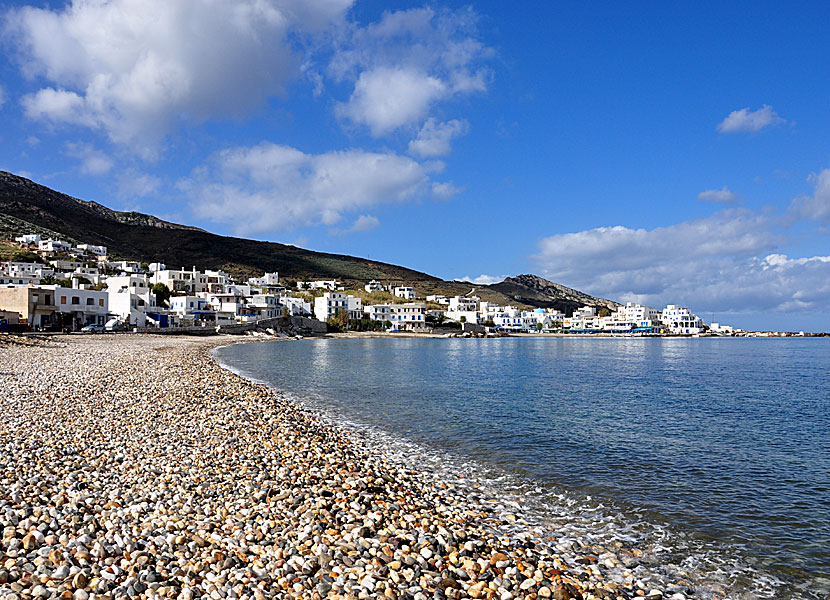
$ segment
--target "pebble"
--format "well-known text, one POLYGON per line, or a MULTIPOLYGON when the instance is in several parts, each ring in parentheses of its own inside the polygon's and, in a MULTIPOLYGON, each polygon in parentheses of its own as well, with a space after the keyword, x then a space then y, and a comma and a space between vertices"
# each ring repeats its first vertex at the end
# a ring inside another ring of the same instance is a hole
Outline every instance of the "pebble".
POLYGON ((593 546, 588 542, 549 543, 528 529, 517 505, 500 512, 488 507, 495 501, 391 461, 381 451, 356 443, 346 430, 326 422, 267 387, 246 380, 217 366, 208 351, 228 340, 140 335, 69 336, 0 344, 5 389, 0 402, 0 600, 144 598, 262 600, 276 598, 421 600, 451 598, 588 600, 593 598, 622 599, 663 596, 650 579, 623 573, 625 562, 639 555, 593 546))

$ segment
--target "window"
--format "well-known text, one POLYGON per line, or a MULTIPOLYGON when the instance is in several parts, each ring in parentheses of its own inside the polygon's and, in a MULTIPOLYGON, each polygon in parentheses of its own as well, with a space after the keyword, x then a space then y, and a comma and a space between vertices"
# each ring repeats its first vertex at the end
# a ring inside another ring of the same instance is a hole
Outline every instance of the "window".
POLYGON ((103 298, 99 298, 99 304, 98 302, 99 307, 103 307, 104 306, 104 302, 103 298))
POLYGON ((94 299, 92 298, 87 298, 86 301, 86 305, 89 306, 95 305, 94 304, 94 299))
POLYGON ((61 296, 61 300, 60 303, 62 304, 66 304, 66 296, 61 296))
POLYGON ((74 305, 76 305, 80 304, 80 298, 77 296, 73 296, 72 298, 72 302, 70 302, 74 305))

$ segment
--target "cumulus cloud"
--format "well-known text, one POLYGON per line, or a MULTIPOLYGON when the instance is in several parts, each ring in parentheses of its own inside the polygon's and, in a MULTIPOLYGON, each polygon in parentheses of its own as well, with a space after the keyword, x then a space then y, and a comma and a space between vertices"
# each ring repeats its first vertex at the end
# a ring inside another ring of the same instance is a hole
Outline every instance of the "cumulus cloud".
POLYGON ((825 225, 830 225, 830 169, 825 169, 817 174, 813 174, 810 178, 814 184, 814 192, 812 196, 805 196, 794 199, 790 208, 790 213, 797 218, 807 218, 821 223, 825 225))
POLYGON ((109 172, 115 164, 109 156, 94 148, 91 144, 81 143, 67 143, 65 146, 65 153, 80 160, 81 164, 80 169, 82 173, 96 176, 103 175, 109 172))
POLYGON ((95 128, 105 132, 113 142, 126 145, 146 155, 152 155, 157 142, 179 122, 243 116, 283 89, 288 81, 299 74, 299 60, 289 40, 292 31, 312 32, 342 20, 354 0, 217 0, 207 3, 200 0, 144 0, 112 0, 105 2, 74 1, 60 9, 25 7, 9 11, 2 31, 15 42, 25 75, 45 78, 50 84, 23 99, 24 110, 30 118, 95 128))
POLYGON ((502 282, 508 277, 506 276, 493 276, 482 274, 481 276, 475 277, 466 276, 461 278, 456 278, 455 281, 480 285, 489 285, 502 282))
POLYGON ((719 203, 725 203, 727 204, 736 202, 737 198, 737 194, 724 186, 723 188, 719 189, 706 190, 698 194, 697 198, 701 201, 719 203))
POLYGON ((732 111, 723 121, 718 124, 717 129, 720 133, 755 133, 770 126, 786 123, 787 122, 775 112, 771 106, 765 104, 759 109, 752 111, 747 107, 739 110, 732 111))
POLYGON ((402 68, 388 68, 384 67, 362 73, 355 85, 353 94, 348 102, 338 105, 336 111, 338 115, 368 126, 373 136, 378 137, 388 133, 406 124, 418 121, 424 117, 432 103, 447 94, 447 88, 441 80, 424 73, 402 68))
POLYGON ((438 102, 486 90, 491 74, 485 63, 494 53, 478 39, 475 14, 469 9, 455 11, 437 11, 430 8, 386 12, 380 21, 363 28, 353 28, 349 37, 338 49, 327 70, 336 80, 354 82, 354 89, 349 100, 338 105, 336 111, 338 116, 359 125, 367 126, 374 137, 383 136, 404 127, 413 127, 421 123, 438 102))
MULTIPOLYGON (((358 150, 338 151, 314 155, 283 145, 263 143, 257 146, 230 148, 214 155, 207 165, 197 170, 178 186, 190 196, 192 209, 198 216, 217 222, 231 224, 239 234, 246 234, 279 231, 307 225, 334 225, 347 213, 379 205, 409 201, 430 194, 429 174, 423 166, 410 158, 394 154, 375 153, 358 150)), ((367 215, 357 223, 365 227, 372 224, 373 217, 367 215)))
POLYGON ((409 153, 423 158, 443 156, 449 154, 451 149, 450 144, 452 139, 467 132, 469 126, 466 121, 454 119, 450 121, 442 123, 433 118, 429 118, 422 127, 416 139, 409 142, 409 153))
POLYGON ((775 251, 787 241, 776 232, 777 223, 767 216, 742 209, 728 209, 705 218, 651 230, 617 227, 606 227, 574 233, 555 235, 541 240, 539 253, 533 257, 543 275, 557 282, 621 301, 638 301, 660 308, 669 303, 681 303, 699 311, 756 310, 830 310, 830 264, 825 257, 789 258, 775 251))
POLYGON ((379 219, 371 215, 361 215, 355 220, 354 224, 342 233, 350 233, 367 232, 376 229, 380 224, 379 219))

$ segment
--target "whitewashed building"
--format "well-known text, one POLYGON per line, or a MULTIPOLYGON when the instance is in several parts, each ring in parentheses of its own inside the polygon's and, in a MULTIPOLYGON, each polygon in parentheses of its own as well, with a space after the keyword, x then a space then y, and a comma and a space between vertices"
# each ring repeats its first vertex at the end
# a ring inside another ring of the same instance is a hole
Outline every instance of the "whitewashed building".
POLYGON ((280 296, 278 301, 281 306, 287 308, 290 316, 307 316, 312 315, 312 304, 302 298, 286 296, 280 296))
POLYGON ((367 319, 374 321, 387 322, 387 321, 391 322, 391 304, 379 304, 377 305, 368 305, 364 306, 364 314, 367 319))
POLYGON ((72 247, 70 243, 60 240, 55 240, 51 239, 38 241, 38 250, 46 252, 57 252, 61 251, 68 252, 72 247))
POLYGON ((150 292, 151 287, 146 275, 133 274, 129 275, 108 277, 105 283, 108 296, 109 311, 125 323, 142 327, 146 325, 146 314, 149 309, 155 309, 155 296, 150 292))
POLYGON ((374 280, 372 280, 364 285, 364 290, 369 293, 376 292, 384 290, 384 286, 379 282, 374 280))
POLYGON ((102 325, 106 323, 109 312, 109 293, 104 291, 69 288, 58 286, 40 286, 44 288, 53 289, 55 302, 58 312, 63 313, 67 319, 71 319, 74 327, 78 328, 88 325, 102 325))
POLYGON ((254 294, 249 297, 247 307, 256 312, 257 319, 269 319, 281 316, 282 312, 282 307, 279 302, 279 296, 274 294, 254 294))
POLYGON ((347 295, 343 292, 330 291, 314 299, 314 315, 317 320, 325 322, 331 317, 342 311, 349 311, 347 295))
POLYGON ((99 246, 87 244, 78 244, 76 248, 86 254, 89 254, 97 256, 107 256, 107 247, 103 246, 99 246))
POLYGON ((253 287, 262 288, 271 288, 280 286, 278 272, 265 272, 262 277, 253 277, 248 279, 248 284, 253 287))
POLYGON ((414 303, 390 304, 390 320, 394 326, 424 326, 426 314, 425 303, 416 302, 414 303))
POLYGON ((701 319, 687 308, 674 305, 667 305, 660 315, 660 320, 670 333, 677 334, 697 334, 703 331, 704 325, 701 319))
POLYGON ((392 290, 394 296, 409 300, 414 300, 416 297, 415 293, 414 288, 406 286, 395 286, 392 290))
POLYGON ((39 244, 42 238, 40 234, 26 234, 14 238, 15 242, 25 245, 34 245, 39 244))

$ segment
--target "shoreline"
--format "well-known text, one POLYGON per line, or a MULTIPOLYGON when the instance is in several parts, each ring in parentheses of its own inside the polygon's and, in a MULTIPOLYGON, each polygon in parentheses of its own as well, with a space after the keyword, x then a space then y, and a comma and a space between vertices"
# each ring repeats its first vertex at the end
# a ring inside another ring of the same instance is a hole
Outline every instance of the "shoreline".
POLYGON ((695 597, 686 581, 656 590, 624 564, 638 549, 592 547, 586 542, 554 547, 529 526, 518 511, 504 514, 468 497, 468 491, 427 471, 415 471, 388 459, 379 448, 367 447, 341 426, 330 423, 263 384, 251 382, 219 365, 210 352, 223 345, 260 340, 233 336, 194 338, 162 336, 63 336, 23 346, 0 346, 12 392, 0 401, 5 418, 0 427, 0 502, 0 599, 57 596, 65 592, 77 600, 115 596, 183 598, 413 598, 571 598, 695 597))

